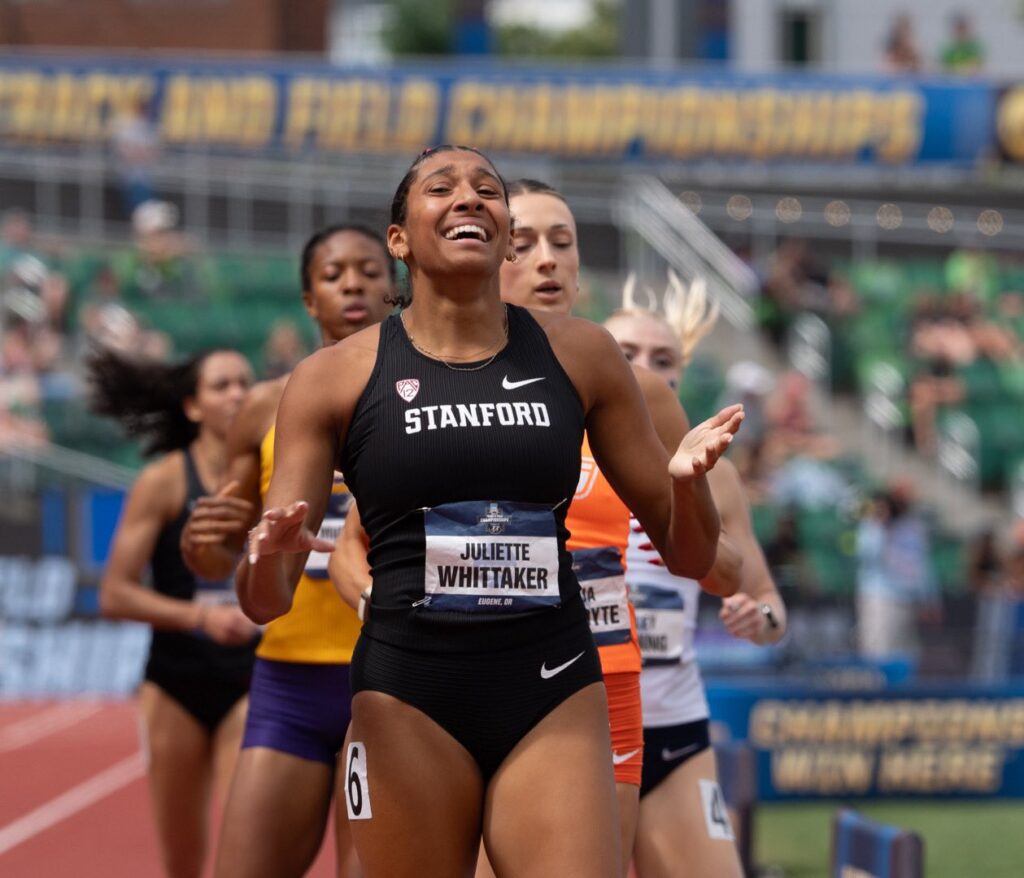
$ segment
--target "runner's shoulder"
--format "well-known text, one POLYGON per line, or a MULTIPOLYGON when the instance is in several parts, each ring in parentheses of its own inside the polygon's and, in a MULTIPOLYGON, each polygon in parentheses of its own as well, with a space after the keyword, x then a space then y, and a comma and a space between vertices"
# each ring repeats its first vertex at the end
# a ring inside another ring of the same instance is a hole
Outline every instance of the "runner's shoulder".
POLYGON ((134 484, 132 490, 133 498, 165 513, 165 517, 171 517, 179 511, 185 494, 185 472, 184 451, 176 450, 163 455, 144 466, 134 484))
POLYGON ((259 382, 251 388, 232 426, 232 431, 248 445, 258 447, 263 438, 274 422, 279 404, 289 377, 285 375, 275 379, 259 382))
POLYGON ((380 324, 375 324, 359 331, 344 339, 321 349, 302 361, 293 374, 301 381, 319 380, 330 377, 336 380, 339 375, 354 377, 362 372, 368 377, 375 363, 380 339, 380 324))
POLYGON ((305 391, 314 388, 322 403, 333 400, 333 404, 341 403, 345 409, 361 395, 367 384, 375 366, 380 336, 380 324, 362 330, 332 345, 322 348, 302 361, 293 372, 289 387, 305 391))

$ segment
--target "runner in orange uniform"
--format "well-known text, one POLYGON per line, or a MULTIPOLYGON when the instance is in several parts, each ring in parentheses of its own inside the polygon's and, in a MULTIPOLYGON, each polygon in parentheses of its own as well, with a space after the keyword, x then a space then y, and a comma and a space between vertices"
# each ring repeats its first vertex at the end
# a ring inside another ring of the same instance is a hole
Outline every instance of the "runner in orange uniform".
MULTIPOLYGON (((643 760, 643 730, 640 686, 641 658, 634 612, 625 583, 625 566, 631 514, 602 473, 585 438, 581 456, 581 477, 565 523, 571 534, 567 546, 573 552, 577 577, 580 581, 599 653, 607 692, 624 861, 623 874, 627 873, 637 825, 643 760)), ((514 244, 517 261, 502 265, 502 298, 508 303, 569 314, 579 290, 579 257, 574 216, 561 194, 540 181, 520 180, 510 184, 510 203, 515 220, 514 244)), ((637 368, 636 374, 656 428, 667 448, 674 448, 689 427, 685 416, 673 393, 666 396, 653 373, 637 368)))

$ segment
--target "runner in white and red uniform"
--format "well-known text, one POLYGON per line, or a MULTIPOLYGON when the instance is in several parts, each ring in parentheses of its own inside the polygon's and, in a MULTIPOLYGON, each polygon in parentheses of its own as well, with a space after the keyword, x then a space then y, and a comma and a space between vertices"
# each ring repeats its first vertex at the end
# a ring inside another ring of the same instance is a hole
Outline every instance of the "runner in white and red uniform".
MULTIPOLYGON (((721 618, 731 634, 762 644, 776 642, 785 632, 785 609, 751 529, 749 507, 735 467, 725 459, 708 476, 722 524, 717 563, 701 582, 670 575, 641 526, 633 520, 627 554, 627 579, 635 609, 644 665, 641 677, 644 724, 644 759, 639 821, 634 856, 639 878, 742 878, 742 869, 719 785, 708 729, 709 710, 694 648, 699 593, 704 590, 728 594, 726 583, 739 581, 739 591, 722 601, 721 618)), ((635 306, 632 282, 625 287, 623 307, 605 323, 630 361, 658 373, 675 389, 698 341, 712 329, 718 310, 707 305, 703 283, 697 282, 688 289, 673 274, 663 302, 664 314, 635 306)))

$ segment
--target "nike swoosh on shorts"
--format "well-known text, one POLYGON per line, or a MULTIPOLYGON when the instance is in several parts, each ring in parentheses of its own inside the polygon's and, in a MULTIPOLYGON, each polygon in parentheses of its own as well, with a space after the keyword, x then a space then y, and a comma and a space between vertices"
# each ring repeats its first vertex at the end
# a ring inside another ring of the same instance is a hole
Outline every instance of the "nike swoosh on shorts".
POLYGON ((669 762, 674 761, 697 749, 698 745, 696 744, 692 744, 685 747, 672 751, 667 748, 663 748, 661 755, 663 761, 669 762))
POLYGON ((620 754, 613 751, 612 757, 614 765, 620 765, 630 760, 635 755, 641 751, 637 748, 624 754, 620 754))
POLYGON ((549 679, 559 674, 574 663, 584 655, 583 651, 573 658, 562 664, 550 669, 546 667, 546 662, 542 663, 540 671, 540 676, 544 679, 549 679))
POLYGON ((504 390, 512 390, 520 388, 533 383, 545 380, 545 376, 517 381, 510 381, 507 375, 503 377, 502 386, 504 390))

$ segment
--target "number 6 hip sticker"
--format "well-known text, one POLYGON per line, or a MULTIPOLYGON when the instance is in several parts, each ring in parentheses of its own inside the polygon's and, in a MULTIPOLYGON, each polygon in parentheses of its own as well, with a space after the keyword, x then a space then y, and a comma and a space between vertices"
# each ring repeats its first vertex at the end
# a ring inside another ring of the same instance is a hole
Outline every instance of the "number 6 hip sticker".
POLYGON ((363 820, 372 818, 372 812, 369 794, 367 778, 366 747, 362 742, 349 742, 346 760, 346 800, 348 820, 363 820))

